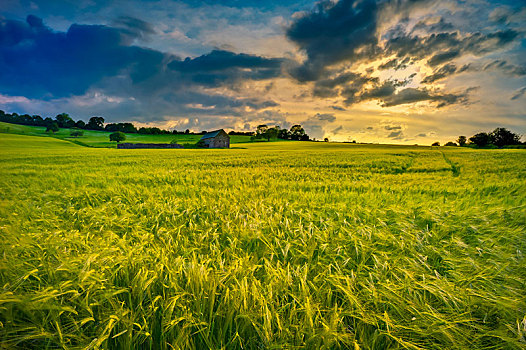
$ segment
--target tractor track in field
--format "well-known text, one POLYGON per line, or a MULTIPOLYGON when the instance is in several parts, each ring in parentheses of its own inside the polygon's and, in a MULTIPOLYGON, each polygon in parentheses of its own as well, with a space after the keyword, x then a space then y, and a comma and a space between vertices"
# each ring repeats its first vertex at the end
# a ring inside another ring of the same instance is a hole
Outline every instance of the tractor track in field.
POLYGON ((443 151, 440 151, 445 161, 450 165, 453 176, 460 176, 461 166, 457 164, 448 158, 443 151))

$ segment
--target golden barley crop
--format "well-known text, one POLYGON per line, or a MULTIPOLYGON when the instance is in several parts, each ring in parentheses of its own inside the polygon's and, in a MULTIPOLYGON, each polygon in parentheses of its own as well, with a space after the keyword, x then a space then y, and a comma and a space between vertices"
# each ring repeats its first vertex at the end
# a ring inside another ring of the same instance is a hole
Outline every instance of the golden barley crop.
POLYGON ((522 150, 489 150, 296 142, 240 144, 238 149, 212 150, 127 150, 86 148, 51 138, 0 134, 0 348, 13 349, 334 349, 520 349, 526 347, 526 152, 522 150))

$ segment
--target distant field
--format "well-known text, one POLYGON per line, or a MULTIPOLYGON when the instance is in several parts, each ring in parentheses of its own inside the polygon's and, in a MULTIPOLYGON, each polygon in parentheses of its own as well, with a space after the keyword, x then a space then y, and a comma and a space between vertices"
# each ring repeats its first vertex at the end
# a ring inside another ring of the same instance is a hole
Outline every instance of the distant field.
POLYGON ((127 150, 88 148, 56 139, 0 133, 0 334, 0 349, 133 349, 318 349, 524 349, 526 343, 526 152, 522 150, 479 150, 456 148, 362 145, 304 142, 246 143, 238 149, 206 150, 127 150))
MULTIPOLYGON (((35 136, 42 136, 59 138, 67 141, 80 143, 84 145, 92 147, 111 148, 116 148, 116 142, 110 142, 109 139, 111 132, 87 130, 83 130, 85 135, 78 137, 70 137, 70 129, 63 128, 54 134, 50 132, 45 132, 46 127, 27 126, 0 122, 0 134, 5 133, 35 136)), ((126 142, 137 143, 170 143, 173 139, 180 144, 188 143, 193 144, 199 141, 202 135, 183 134, 171 135, 173 134, 162 135, 126 134, 126 142)), ((231 138, 231 143, 239 143, 250 142, 250 136, 245 136, 233 135, 231 138)))

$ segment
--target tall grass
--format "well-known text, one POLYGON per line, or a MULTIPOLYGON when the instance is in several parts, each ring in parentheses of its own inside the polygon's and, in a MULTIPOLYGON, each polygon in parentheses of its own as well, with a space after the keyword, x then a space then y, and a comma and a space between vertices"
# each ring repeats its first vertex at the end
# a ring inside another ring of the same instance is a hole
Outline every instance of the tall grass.
POLYGON ((0 135, 0 348, 69 349, 267 349, 323 348, 364 349, 520 349, 526 347, 526 236, 525 175, 526 153, 521 150, 439 150, 430 148, 347 145, 296 142, 247 145, 245 150, 124 150, 84 148, 57 140, 8 135, 0 135))

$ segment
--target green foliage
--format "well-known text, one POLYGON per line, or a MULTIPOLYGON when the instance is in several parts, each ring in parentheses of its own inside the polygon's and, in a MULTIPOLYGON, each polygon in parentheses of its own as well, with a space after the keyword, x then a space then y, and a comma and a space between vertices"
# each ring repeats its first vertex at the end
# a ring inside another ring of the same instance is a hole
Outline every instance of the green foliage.
POLYGON ((125 141, 126 140, 126 136, 123 132, 117 131, 118 132, 111 133, 109 136, 110 141, 116 141, 117 143, 121 141, 125 141))
POLYGON ((454 142, 449 141, 449 142, 446 143, 445 146, 456 146, 458 145, 454 142))
POLYGON ((91 117, 86 125, 86 129, 95 130, 103 130, 104 128, 104 118, 102 117, 91 117))
MULTIPOLYGON (((169 143, 173 140, 180 144, 194 144, 200 139, 202 135, 188 134, 164 134, 156 135, 132 133, 126 135, 126 141, 130 142, 149 143, 169 143)), ((90 130, 86 129, 82 139, 82 143, 90 147, 103 147, 112 148, 116 147, 116 143, 108 141, 110 132, 90 130)), ((0 132, 5 132, 28 135, 41 136, 50 136, 43 127, 38 127, 12 124, 0 122, 0 132)), ((231 135, 231 144, 250 142, 250 136, 242 135, 231 135)), ((61 129, 52 136, 62 138, 71 142, 70 133, 70 129, 61 129)))
POLYGON ((459 138, 457 140, 459 146, 461 146, 461 147, 466 145, 467 141, 467 140, 466 136, 459 136, 459 138))
POLYGON ((53 132, 53 134, 60 130, 57 122, 53 122, 49 124, 48 124, 46 128, 46 132, 50 132, 49 131, 53 132))
POLYGON ((435 142, 431 145, 434 146, 440 146, 440 142, 436 141, 438 142, 435 142))
POLYGON ((75 126, 75 121, 66 113, 60 113, 62 114, 58 114, 55 119, 57 123, 60 128, 71 128, 75 126))
POLYGON ((510 131, 504 128, 497 128, 490 133, 481 132, 476 134, 469 139, 471 143, 479 147, 485 147, 493 145, 500 148, 506 146, 521 145, 520 138, 521 136, 510 131))
POLYGON ((490 144, 491 140, 490 134, 483 132, 476 134, 469 139, 471 143, 472 143, 479 147, 482 147, 487 145, 490 144))
POLYGON ((110 132, 114 132, 119 131, 125 133, 137 133, 138 131, 132 123, 108 123, 104 128, 104 130, 110 132))
POLYGON ((83 136, 84 135, 84 131, 76 128, 72 128, 70 131, 70 136, 75 137, 83 136))
POLYGON ((0 138, 0 191, 3 200, 0 209, 0 349, 37 349, 284 349, 520 349, 524 347, 525 273, 525 150, 485 150, 304 142, 246 143, 241 150, 120 150, 85 148, 58 139, 3 134, 0 138))
POLYGON ((497 128, 490 133, 491 143, 499 147, 502 147, 508 145, 520 145, 520 135, 514 133, 504 128, 497 128))

